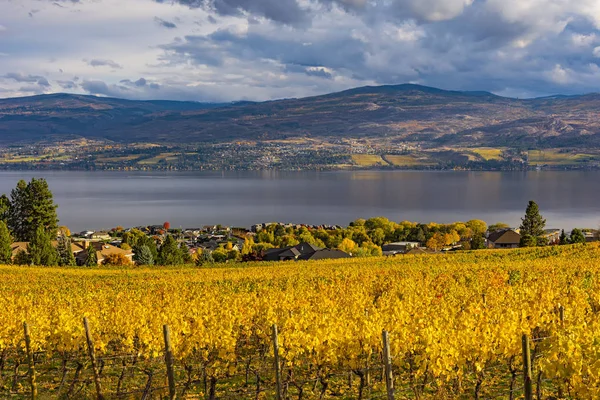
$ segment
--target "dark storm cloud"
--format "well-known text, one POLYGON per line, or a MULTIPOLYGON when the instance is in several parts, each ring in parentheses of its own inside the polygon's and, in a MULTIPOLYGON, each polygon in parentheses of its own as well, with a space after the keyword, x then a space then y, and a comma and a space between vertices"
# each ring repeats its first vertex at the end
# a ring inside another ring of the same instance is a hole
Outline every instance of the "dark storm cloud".
POLYGON ((166 28, 171 29, 177 28, 177 26, 175 23, 162 19, 158 17, 155 17, 154 20, 158 25, 166 28))

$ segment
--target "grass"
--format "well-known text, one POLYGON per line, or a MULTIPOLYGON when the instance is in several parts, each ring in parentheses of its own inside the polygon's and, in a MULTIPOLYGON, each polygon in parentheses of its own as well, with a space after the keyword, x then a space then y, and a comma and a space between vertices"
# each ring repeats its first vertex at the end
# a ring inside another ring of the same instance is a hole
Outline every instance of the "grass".
POLYGON ((382 157, 378 155, 364 154, 353 154, 352 157, 353 162, 359 166, 363 166, 367 167, 381 165, 387 165, 388 163, 382 159, 382 157))
POLYGON ((597 155, 573 152, 562 152, 557 149, 549 149, 545 150, 530 150, 528 154, 529 164, 540 165, 574 165, 584 163, 591 161, 595 161, 600 159, 597 155))

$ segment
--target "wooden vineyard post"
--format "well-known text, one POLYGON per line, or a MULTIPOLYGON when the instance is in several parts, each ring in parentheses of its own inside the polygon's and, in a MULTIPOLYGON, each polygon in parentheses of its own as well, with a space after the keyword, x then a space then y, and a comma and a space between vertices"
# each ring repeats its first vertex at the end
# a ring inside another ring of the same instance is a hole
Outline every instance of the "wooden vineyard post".
POLYGON ((387 394, 387 400, 394 400, 394 389, 393 380, 391 359, 390 352, 389 333, 385 330, 382 331, 383 350, 383 354, 385 369, 385 378, 387 394))
POLYGON ((559 307, 559 314, 561 325, 561 326, 564 325, 564 308, 561 304, 559 307))
POLYGON ((531 356, 529 337, 523 333, 522 338, 523 366, 524 380, 524 390, 525 400, 533 400, 532 379, 531 356))
POLYGON ((28 372, 31 389, 31 399, 36 400, 38 397, 35 368, 33 352, 31 346, 31 341, 30 332, 28 324, 25 321, 23 324, 26 348, 28 363, 28 372))
POLYGON ((281 381, 281 376, 279 355, 278 332, 276 324, 273 324, 272 329, 272 337, 274 353, 274 365, 276 377, 276 400, 282 400, 281 381))
POLYGON ((97 400, 103 400, 104 398, 102 392, 95 354, 94 344, 89 326, 89 322, 86 316, 83 320, 86 336, 86 340, 88 349, 88 353, 91 361, 97 395, 97 400))
POLYGON ((176 397, 176 389, 174 373, 173 364, 173 358, 171 344, 170 335, 170 331, 168 325, 163 325, 163 331, 165 347, 165 360, 167 371, 168 382, 169 388, 169 400, 174 400, 176 397))

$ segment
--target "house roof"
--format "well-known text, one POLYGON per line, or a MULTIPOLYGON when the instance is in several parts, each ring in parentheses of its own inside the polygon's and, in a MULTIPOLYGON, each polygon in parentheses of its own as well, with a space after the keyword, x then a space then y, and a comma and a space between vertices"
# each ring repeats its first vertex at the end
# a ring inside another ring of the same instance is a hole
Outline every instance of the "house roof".
POLYGON ((305 242, 303 242, 293 247, 296 249, 302 254, 306 254, 313 253, 317 251, 322 250, 323 249, 319 247, 305 242))
MULTIPOLYGON (((105 244, 100 242, 90 242, 97 251, 97 258, 100 263, 103 259, 112 254, 121 254, 127 257, 133 257, 133 250, 125 250, 115 246, 109 244, 105 244)), ((76 256, 76 258, 83 258, 87 257, 87 250, 79 252, 76 256)))
POLYGON ((493 232, 488 236, 488 240, 496 244, 517 244, 520 242, 521 236, 520 234, 511 229, 504 229, 506 230, 501 230, 493 232))
POLYGON ((310 254, 305 254, 299 257, 299 259, 304 260, 312 260, 331 259, 350 258, 350 255, 340 250, 334 249, 320 249, 310 254))
MULTIPOLYGON (((29 242, 15 242, 11 244, 12 254, 13 257, 17 255, 20 250, 27 252, 27 247, 29 242)), ((74 254, 78 253, 84 250, 82 246, 81 247, 78 243, 72 242, 71 243, 71 249, 74 254)), ((53 247, 57 247, 59 242, 55 240, 51 242, 53 247)))

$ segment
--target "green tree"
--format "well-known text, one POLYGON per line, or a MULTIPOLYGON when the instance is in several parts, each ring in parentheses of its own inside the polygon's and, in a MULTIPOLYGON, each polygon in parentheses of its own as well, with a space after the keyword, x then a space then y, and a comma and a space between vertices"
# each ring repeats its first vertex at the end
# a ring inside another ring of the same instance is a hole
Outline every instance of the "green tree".
POLYGON ((566 235, 564 228, 562 231, 561 229, 561 234, 559 239, 559 243, 560 245, 564 245, 569 244, 569 240, 567 236, 566 235))
POLYGON ((167 235, 166 239, 161 246, 158 253, 158 265, 179 265, 183 264, 183 260, 182 253, 175 239, 171 235, 167 235))
POLYGON ((227 253, 224 249, 220 248, 218 248, 211 253, 213 260, 218 263, 222 263, 226 261, 227 259, 227 253))
POLYGON ((39 179, 34 178, 28 183, 22 180, 18 182, 17 186, 11 193, 10 207, 8 214, 8 225, 14 236, 19 241, 31 241, 35 235, 38 227, 42 227, 51 238, 55 238, 58 228, 58 219, 56 211, 57 205, 54 204, 52 192, 51 192, 45 179, 39 179))
POLYGON ((134 248, 139 244, 141 245, 145 244, 145 240, 148 236, 138 229, 134 228, 127 232, 124 232, 122 236, 122 244, 126 244, 134 248))
POLYGON ((97 266, 98 264, 97 252, 93 244, 94 243, 90 243, 87 248, 86 251, 86 257, 84 262, 84 266, 90 267, 97 266))
POLYGON ((479 235, 483 236, 488 229, 486 222, 479 220, 473 219, 475 220, 471 220, 466 223, 466 227, 470 228, 474 237, 479 235))
POLYGON ((233 249, 228 251, 227 252, 227 260, 234 261, 238 261, 240 258, 241 260, 240 252, 237 250, 233 249))
POLYGON ((136 247, 134 252, 133 261, 138 265, 150 266, 154 265, 154 258, 150 249, 146 244, 136 247))
POLYGON ((212 255, 209 251, 205 250, 204 250, 199 254, 197 255, 196 260, 196 265, 199 266, 205 265, 205 264, 214 262, 212 255))
POLYGON ((8 221, 10 210, 10 199, 4 194, 0 196, 0 220, 4 221, 6 224, 8 221))
POLYGON ((528 247, 545 244, 543 235, 546 222, 539 213, 539 207, 534 201, 530 201, 527 207, 525 215, 522 219, 522 222, 520 228, 521 241, 520 246, 524 247, 528 247))
POLYGON ((49 235, 41 225, 36 230, 35 235, 32 237, 27 246, 27 251, 29 258, 29 263, 33 265, 46 266, 53 266, 58 265, 58 253, 53 246, 49 235))
POLYGON ((147 246, 151 252, 154 263, 157 263, 158 257, 158 250, 156 242, 153 238, 148 236, 144 235, 144 237, 139 239, 136 244, 137 245, 133 247, 134 254, 140 246, 147 246))
POLYGON ((31 262, 29 262, 29 257, 26 251, 22 250, 19 250, 17 254, 15 256, 12 262, 16 265, 27 265, 31 262))
POLYGON ((570 243, 576 244, 577 243, 586 243, 586 239, 584 234, 583 234, 582 230, 576 228, 571 231, 570 239, 570 243))
POLYGON ((191 254, 189 253, 189 249, 187 245, 186 244, 182 242, 179 247, 180 249, 182 260, 184 264, 189 264, 193 262, 193 260, 191 254))
POLYGON ((473 236, 472 240, 471 241, 471 249, 475 250, 480 249, 484 249, 485 247, 485 238, 481 235, 478 234, 478 235, 473 236))
POLYGON ((6 224, 4 221, 0 220, 0 264, 12 264, 12 249, 11 247, 12 243, 12 239, 6 224))
POLYGON ((71 246, 71 242, 70 238, 62 234, 58 238, 58 243, 56 248, 58 255, 58 266, 75 266, 76 262, 71 246))
POLYGON ((488 231, 491 232, 496 232, 496 231, 509 228, 509 225, 505 223, 499 222, 494 224, 493 224, 488 227, 488 231))

